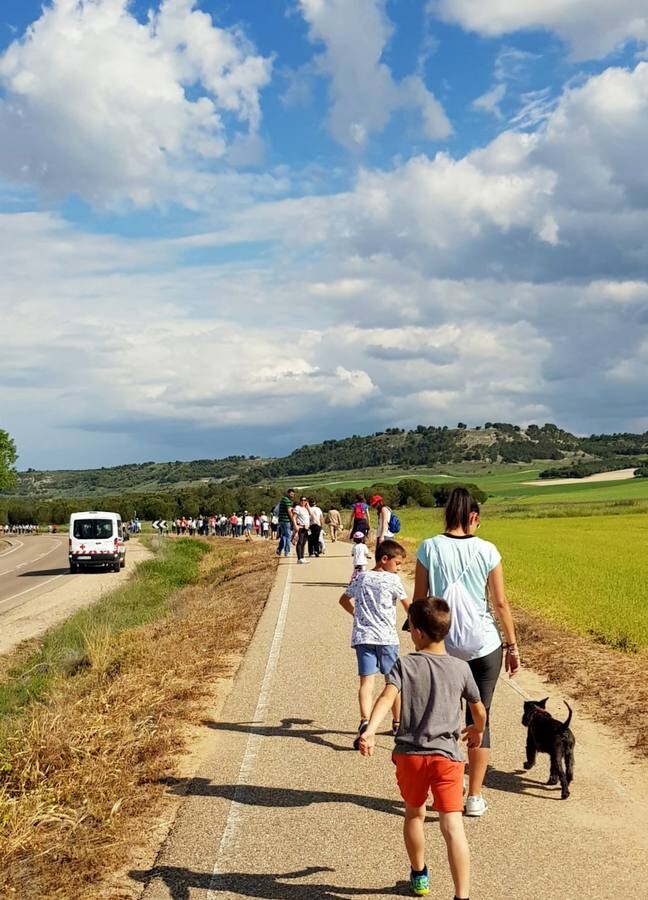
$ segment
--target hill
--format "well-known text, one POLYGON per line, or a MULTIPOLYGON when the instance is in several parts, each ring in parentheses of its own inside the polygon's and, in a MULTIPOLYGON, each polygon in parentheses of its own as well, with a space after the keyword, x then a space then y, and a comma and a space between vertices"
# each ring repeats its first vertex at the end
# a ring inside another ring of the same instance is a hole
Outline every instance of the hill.
POLYGON ((589 473, 594 469, 632 466, 633 458, 648 455, 648 434, 621 434, 578 437, 552 424, 522 428, 511 423, 489 423, 469 429, 462 422, 455 428, 420 425, 411 430, 392 428, 366 436, 354 435, 347 438, 304 445, 282 458, 264 459, 252 456, 230 456, 222 459, 166 462, 148 462, 95 469, 38 471, 32 469, 19 473, 18 483, 9 496, 42 499, 54 497, 101 496, 125 492, 158 492, 211 483, 227 483, 233 486, 261 484, 284 477, 335 471, 393 466, 402 470, 420 466, 437 467, 465 462, 514 462, 555 461, 557 466, 546 470, 554 477, 564 469, 573 472, 576 465, 589 473))

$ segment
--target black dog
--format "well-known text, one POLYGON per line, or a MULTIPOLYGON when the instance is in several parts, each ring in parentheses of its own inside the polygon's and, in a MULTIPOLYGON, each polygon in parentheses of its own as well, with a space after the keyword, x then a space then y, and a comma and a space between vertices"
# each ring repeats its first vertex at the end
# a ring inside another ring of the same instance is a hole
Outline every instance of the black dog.
POLYGON ((531 769, 535 763, 537 752, 549 753, 550 759, 550 770, 549 785, 561 784, 561 799, 567 799, 570 793, 568 786, 573 781, 575 737, 569 727, 572 717, 572 710, 566 702, 569 714, 564 724, 552 717, 545 709, 548 698, 538 701, 525 701, 522 724, 527 727, 526 754, 527 758, 523 765, 525 770, 531 769))

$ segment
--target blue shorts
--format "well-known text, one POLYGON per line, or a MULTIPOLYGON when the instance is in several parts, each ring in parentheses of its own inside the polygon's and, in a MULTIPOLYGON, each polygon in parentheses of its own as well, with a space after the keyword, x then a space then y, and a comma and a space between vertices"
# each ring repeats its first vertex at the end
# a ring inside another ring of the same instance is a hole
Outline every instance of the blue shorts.
POLYGON ((360 644, 354 647, 356 653, 358 665, 358 674, 362 677, 376 674, 379 672, 384 675, 388 674, 399 657, 399 644, 390 645, 360 644))

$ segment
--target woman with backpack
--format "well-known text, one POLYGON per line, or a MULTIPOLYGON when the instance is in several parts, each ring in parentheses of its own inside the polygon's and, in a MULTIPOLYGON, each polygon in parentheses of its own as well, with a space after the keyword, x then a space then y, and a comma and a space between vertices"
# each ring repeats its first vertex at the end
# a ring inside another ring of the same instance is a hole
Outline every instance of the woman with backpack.
MULTIPOLYGON (((513 619, 505 593, 501 557, 495 545, 476 536, 480 523, 480 506, 465 487, 454 487, 445 506, 445 532, 423 542, 417 552, 414 600, 431 596, 445 598, 451 607, 453 621, 446 647, 450 654, 467 659, 488 715, 504 656, 506 670, 512 678, 520 668, 520 658, 517 646, 513 619), (497 623, 505 636, 503 643, 497 623)), ((481 816, 488 809, 481 793, 490 754, 490 735, 488 719, 481 746, 468 750, 469 766, 469 785, 465 808, 466 816, 481 816)), ((467 708, 466 723, 471 724, 472 718, 467 708)))
POLYGON ((374 495, 370 500, 370 506, 376 510, 377 518, 376 555, 376 561, 378 561, 378 547, 384 540, 393 538, 395 534, 400 531, 400 520, 388 505, 386 505, 381 495, 374 495))
POLYGON ((368 506, 362 493, 356 494, 356 501, 352 508, 352 513, 350 525, 350 538, 357 532, 361 532, 368 536, 369 528, 368 506))

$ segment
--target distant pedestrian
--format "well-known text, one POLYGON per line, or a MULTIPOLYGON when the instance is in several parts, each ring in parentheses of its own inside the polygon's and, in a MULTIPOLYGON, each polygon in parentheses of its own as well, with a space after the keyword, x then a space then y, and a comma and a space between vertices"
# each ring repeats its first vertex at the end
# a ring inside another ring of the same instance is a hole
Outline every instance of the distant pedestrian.
POLYGON ((401 723, 396 736, 393 757, 400 794, 405 802, 404 839, 410 863, 410 888, 416 896, 429 894, 429 878, 425 858, 425 838, 424 829, 427 797, 431 791, 445 842, 455 891, 455 900, 470 897, 470 854, 462 819, 464 761, 458 743, 461 733, 461 701, 466 699, 474 721, 462 733, 470 748, 477 749, 480 745, 486 725, 486 711, 468 664, 445 653, 444 639, 450 628, 451 615, 448 604, 442 599, 428 597, 411 603, 408 615, 411 635, 416 651, 398 660, 386 678, 387 685, 374 705, 368 725, 359 740, 359 749, 363 756, 373 756, 376 733, 385 715, 397 700, 401 699, 401 723))
POLYGON ((350 527, 350 536, 359 531, 363 532, 364 534, 368 535, 370 526, 369 519, 368 506, 362 493, 356 494, 356 500, 352 508, 350 527))
POLYGON ((392 512, 391 508, 386 505, 381 495, 373 495, 370 500, 370 506, 376 510, 377 516, 376 549, 376 554, 380 544, 385 540, 395 537, 389 528, 389 524, 392 512))
POLYGON ((298 504, 293 509, 293 520, 296 531, 296 535, 293 539, 296 546, 297 564, 304 564, 308 562, 304 557, 305 550, 307 543, 311 521, 308 497, 302 496, 298 504))
POLYGON ((323 512, 317 504, 315 497, 308 500, 310 520, 310 524, 308 536, 308 553, 309 557, 319 557, 321 550, 321 543, 320 538, 323 525, 323 512))
POLYGON ((279 538, 276 553, 279 557, 283 551, 285 558, 290 556, 294 514, 292 508, 295 495, 295 490, 290 488, 275 507, 277 520, 277 531, 279 538))
MULTIPOLYGON (((395 541, 385 541, 380 549, 380 558, 374 569, 360 573, 348 586, 338 602, 353 618, 351 645, 356 653, 360 683, 358 695, 360 711, 360 722, 353 748, 358 749, 360 735, 366 730, 372 706, 374 676, 379 673, 387 675, 398 658, 399 650, 399 637, 396 628, 396 606, 399 600, 407 611, 409 604, 407 594, 398 574, 406 554, 405 549, 395 541)), ((393 706, 393 730, 397 729, 400 719, 400 698, 395 696, 393 706)))
POLYGON ((330 508, 327 514, 325 521, 328 526, 331 540, 334 544, 337 540, 338 536, 342 526, 342 523, 339 511, 335 508, 330 508))

